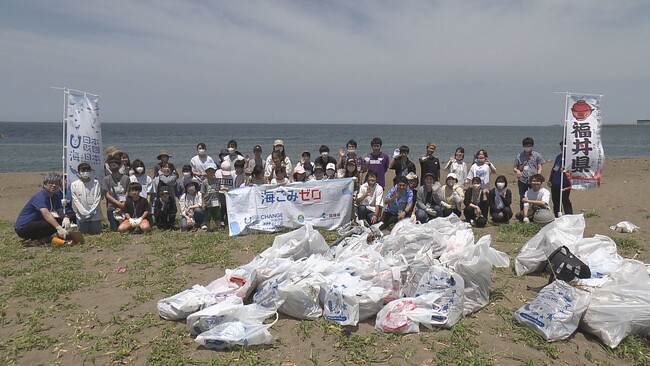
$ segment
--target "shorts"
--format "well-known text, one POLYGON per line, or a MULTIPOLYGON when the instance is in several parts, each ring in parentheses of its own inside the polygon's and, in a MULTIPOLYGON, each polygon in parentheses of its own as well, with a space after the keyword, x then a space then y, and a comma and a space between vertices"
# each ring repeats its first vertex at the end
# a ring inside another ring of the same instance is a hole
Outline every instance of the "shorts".
POLYGON ((204 217, 204 221, 208 223, 211 219, 215 221, 215 222, 219 222, 221 219, 221 212, 220 207, 207 207, 205 208, 204 217))

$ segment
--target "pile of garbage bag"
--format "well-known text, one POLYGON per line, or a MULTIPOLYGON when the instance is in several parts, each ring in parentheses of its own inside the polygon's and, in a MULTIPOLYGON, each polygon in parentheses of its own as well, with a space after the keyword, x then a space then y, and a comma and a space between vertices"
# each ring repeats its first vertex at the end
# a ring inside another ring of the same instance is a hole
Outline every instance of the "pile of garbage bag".
POLYGON ((158 314, 166 320, 186 320, 189 332, 197 337, 195 341, 208 348, 225 348, 237 345, 271 344, 275 338, 268 332, 280 313, 299 319, 314 320, 322 317, 343 325, 353 325, 375 316, 376 328, 383 332, 402 333, 419 332, 420 327, 451 327, 463 316, 477 311, 488 304, 492 267, 509 267, 508 255, 491 247, 491 238, 488 234, 475 242, 471 226, 453 215, 447 218, 439 218, 424 224, 414 224, 404 220, 396 224, 390 234, 383 236, 375 228, 355 227, 331 247, 312 226, 306 225, 291 232, 276 236, 273 245, 245 265, 225 271, 225 275, 205 286, 197 285, 158 302, 158 314))
POLYGON ((547 342, 567 338, 579 328, 600 338, 608 347, 615 348, 627 335, 645 335, 650 333, 650 280, 647 264, 633 259, 625 259, 618 255, 616 243, 610 238, 602 235, 596 235, 592 238, 583 238, 585 223, 583 215, 565 215, 544 227, 524 245, 515 260, 515 270, 518 276, 544 270, 547 265, 549 255, 559 248, 565 246, 583 263, 589 266, 590 278, 576 278, 567 283, 560 280, 554 281, 539 292, 536 299, 517 310, 514 315, 515 319, 539 333, 547 342))

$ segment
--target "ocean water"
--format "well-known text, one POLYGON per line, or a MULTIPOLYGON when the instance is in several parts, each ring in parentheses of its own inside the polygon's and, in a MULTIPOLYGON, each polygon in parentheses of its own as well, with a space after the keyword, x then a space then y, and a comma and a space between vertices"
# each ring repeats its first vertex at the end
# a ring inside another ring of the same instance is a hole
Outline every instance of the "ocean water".
MULTIPOLYGON (((231 139, 237 140, 239 152, 252 155, 252 147, 257 144, 262 146, 264 158, 271 152, 273 141, 279 138, 284 140, 285 148, 292 162, 296 162, 303 151, 310 151, 314 160, 318 154, 319 147, 323 144, 330 146, 330 154, 338 155, 338 149, 343 148, 349 139, 355 139, 358 143, 358 153, 370 152, 370 140, 375 136, 383 139, 383 151, 389 155, 401 145, 409 146, 412 160, 423 154, 427 141, 434 141, 437 146, 436 156, 444 163, 459 145, 465 148, 466 156, 481 148, 486 149, 492 162, 511 162, 521 150, 521 140, 528 135, 535 139, 534 149, 542 154, 546 160, 553 159, 559 152, 558 144, 563 134, 562 126, 487 126, 413 125, 269 124, 181 124, 103 123, 102 127, 103 147, 113 145, 129 153, 131 161, 140 158, 148 168, 155 164, 159 149, 168 149, 172 155, 171 161, 178 169, 196 154, 196 144, 201 141, 207 144, 209 155, 217 155, 231 139)), ((0 172, 60 171, 62 162, 62 123, 34 123, 0 122, 0 172)), ((601 131, 606 159, 612 158, 649 156, 650 127, 622 126, 607 126, 601 131)))

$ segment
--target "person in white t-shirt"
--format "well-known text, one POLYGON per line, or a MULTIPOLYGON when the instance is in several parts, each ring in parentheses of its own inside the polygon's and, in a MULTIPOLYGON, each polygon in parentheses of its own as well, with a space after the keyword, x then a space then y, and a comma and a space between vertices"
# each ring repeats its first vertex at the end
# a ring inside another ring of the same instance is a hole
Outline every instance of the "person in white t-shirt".
POLYGON ((99 234, 102 230, 101 222, 103 217, 101 208, 99 207, 101 203, 101 186, 98 180, 91 177, 91 166, 87 163, 82 163, 78 165, 79 179, 71 183, 72 206, 77 218, 79 225, 79 231, 85 234, 99 234))
POLYGON ((205 143, 197 143, 197 154, 190 161, 190 167, 191 165, 193 175, 201 181, 206 177, 205 167, 211 164, 220 165, 221 161, 217 156, 217 162, 210 156, 206 152, 207 148, 205 143))
POLYGON ((477 151, 476 156, 476 162, 471 167, 467 175, 466 180, 468 184, 471 184, 472 179, 475 177, 481 178, 481 188, 487 196, 490 186, 490 174, 496 174, 497 171, 495 167, 488 158, 488 154, 486 150, 482 149, 477 151))
POLYGON ((380 220, 382 214, 383 204, 383 189, 377 182, 377 173, 374 171, 369 171, 366 178, 366 182, 360 186, 356 201, 357 205, 357 218, 360 220, 366 220, 371 226, 380 220))
POLYGON ((526 192, 522 200, 524 204, 523 210, 516 214, 516 218, 521 222, 527 223, 532 220, 541 224, 546 224, 553 221, 554 217, 549 204, 551 195, 549 190, 541 186, 545 179, 541 174, 536 174, 531 177, 531 187, 526 192))

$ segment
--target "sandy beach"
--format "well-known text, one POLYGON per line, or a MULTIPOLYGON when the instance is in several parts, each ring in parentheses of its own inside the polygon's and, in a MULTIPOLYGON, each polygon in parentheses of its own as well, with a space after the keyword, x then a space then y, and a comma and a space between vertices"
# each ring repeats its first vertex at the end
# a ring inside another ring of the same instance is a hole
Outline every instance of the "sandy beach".
MULTIPOLYGON (((650 183, 650 158, 632 158, 606 161, 600 189, 570 192, 575 213, 583 212, 595 212, 598 216, 588 225, 586 235, 614 233, 608 227, 622 221, 629 221, 642 228, 650 228, 650 197, 641 193, 640 188, 650 183)), ((25 203, 40 187, 44 172, 34 172, 32 173, 0 173, 0 201, 2 205, 0 212, 0 219, 14 222, 19 212, 25 203)), ((516 178, 509 163, 497 163, 497 174, 492 174, 492 183, 498 175, 504 174, 508 179, 508 187, 513 190, 513 212, 518 204, 515 198, 517 194, 516 178)), ((543 174, 547 179, 553 162, 548 160, 543 166, 543 174)), ((387 181, 393 178, 391 174, 387 181)))
MULTIPOLYGON (((5 226, 2 231, 6 236, 0 249, 3 266, 0 289, 7 297, 0 305, 2 311, 0 345, 6 361, 21 364, 81 364, 91 360, 93 364, 183 364, 190 360, 198 364, 266 364, 270 365, 339 364, 370 364, 370 360, 387 359, 391 364, 426 365, 449 364, 449 356, 459 364, 514 365, 633 365, 649 359, 647 340, 643 341, 634 361, 627 357, 615 355, 597 338, 579 330, 567 340, 548 344, 513 322, 512 312, 537 296, 533 289, 546 284, 548 280, 545 274, 518 276, 513 273, 514 260, 527 238, 508 239, 497 227, 490 224, 486 228, 473 230, 476 238, 490 233, 493 247, 508 254, 512 268, 493 268, 490 304, 462 320, 463 325, 455 330, 423 331, 419 334, 394 337, 377 336, 373 318, 342 330, 326 321, 302 321, 283 315, 271 330, 280 340, 272 347, 248 347, 240 351, 216 352, 197 346, 188 334, 184 323, 161 321, 156 312, 156 301, 195 284, 206 284, 223 275, 225 270, 250 261, 254 255, 270 245, 275 235, 261 234, 231 238, 224 231, 215 233, 155 232, 149 235, 122 235, 110 233, 86 237, 86 244, 69 248, 22 248, 12 230, 5 226), (48 341, 41 344, 26 339, 32 333, 48 341), (455 334, 465 334, 463 342, 455 340, 455 334), (26 314, 31 314, 29 325, 24 322, 26 314)), ((599 189, 571 192, 575 213, 585 210, 586 221, 585 237, 601 234, 615 239, 628 238, 639 245, 618 249, 621 256, 649 262, 650 197, 638 191, 649 182, 650 158, 613 160, 606 162, 603 181, 599 189), (608 228, 625 219, 642 228, 633 234, 618 233, 608 228)), ((0 178, 0 219, 12 224, 25 202, 38 190, 44 173, 1 173, 0 178)), ((510 164, 497 164, 498 174, 507 175, 510 187, 516 187, 510 164)), ((547 177, 553 162, 546 162, 543 173, 547 177)), ((337 233, 327 233, 328 242, 334 241, 337 233)))

